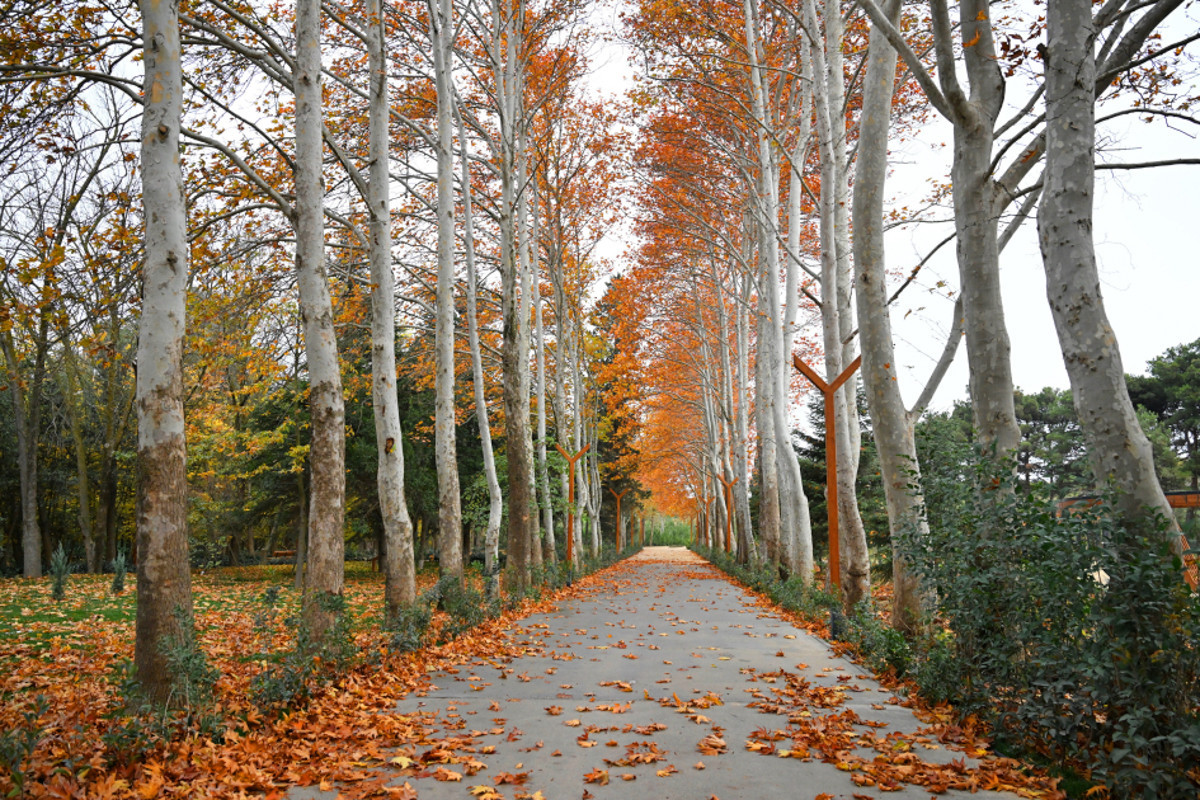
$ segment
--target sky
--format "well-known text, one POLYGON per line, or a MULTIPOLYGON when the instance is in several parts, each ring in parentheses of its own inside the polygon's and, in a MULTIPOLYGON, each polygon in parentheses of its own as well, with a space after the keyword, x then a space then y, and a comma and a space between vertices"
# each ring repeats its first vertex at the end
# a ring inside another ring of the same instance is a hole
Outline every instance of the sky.
MULTIPOLYGON (((1097 173, 1094 238, 1105 307, 1118 342, 1127 374, 1144 374, 1147 362, 1171 347, 1200 339, 1200 164, 1097 173)), ((1000 258, 1006 320, 1012 347, 1014 386, 1032 393, 1047 385, 1066 389, 1069 385, 1045 293, 1045 283, 1034 218, 1027 221, 1000 258)), ((922 288, 898 300, 892 314, 906 401, 915 399, 942 347, 950 324, 951 301, 922 288)), ((1104 130, 1116 139, 1098 160, 1134 162, 1184 157, 1200 160, 1200 139, 1153 125, 1136 122, 1104 130)), ((948 172, 950 154, 926 143, 943 141, 929 130, 922 143, 914 143, 897 160, 887 188, 896 196, 927 194, 926 178, 948 172)), ((950 231, 947 225, 892 231, 887 241, 889 265, 906 272, 950 231)), ((959 351, 931 406, 942 410, 967 396, 967 369, 964 346, 959 351)), ((928 288, 941 278, 951 287, 959 285, 953 247, 949 244, 931 261, 932 273, 921 282, 928 288)))
MULTIPOLYGON (((1200 339, 1200 164, 1097 174, 1094 239, 1106 310, 1120 347, 1126 374, 1144 374, 1148 361, 1171 347, 1200 339)), ((1050 386, 1066 389, 1069 385, 1046 297, 1035 219, 1028 219, 1001 256, 1001 273, 1015 387, 1031 392, 1050 386)), ((906 402, 915 401, 944 345, 954 301, 947 293, 958 288, 957 267, 952 242, 930 261, 917 282, 894 305, 892 315, 902 387, 906 402)), ((946 180, 950 169, 949 125, 932 123, 915 140, 895 145, 887 191, 896 204, 917 204, 929 191, 929 180, 946 180)), ((1189 131, 1127 117, 1121 123, 1101 126, 1104 148, 1099 160, 1134 162, 1172 158, 1200 159, 1200 129, 1189 131)), ((893 230, 887 236, 888 267, 903 276, 952 230, 948 223, 925 223, 893 230)), ((617 96, 631 83, 628 52, 617 43, 607 43, 593 51, 591 85, 598 92, 617 96)), ((958 353, 930 407, 943 411, 968 395, 965 345, 960 342, 958 353)), ((606 4, 593 14, 593 24, 616 30, 614 6, 606 4)), ((602 250, 606 256, 619 260, 629 241, 618 231, 602 250)), ((1010 90, 1011 104, 1025 98, 1010 90)), ((950 209, 942 209, 937 218, 948 219, 950 209)))

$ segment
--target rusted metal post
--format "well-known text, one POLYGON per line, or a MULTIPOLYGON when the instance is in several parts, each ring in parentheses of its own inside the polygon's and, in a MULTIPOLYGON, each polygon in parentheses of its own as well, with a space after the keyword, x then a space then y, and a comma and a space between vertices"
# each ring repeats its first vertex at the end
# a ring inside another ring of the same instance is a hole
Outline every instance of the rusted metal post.
POLYGON ((714 498, 710 496, 705 500, 704 523, 704 546, 710 548, 714 547, 714 542, 712 534, 712 523, 710 507, 713 502, 714 498))
POLYGON ((826 434, 826 491, 829 537, 829 556, 831 581, 834 586, 840 588, 840 549, 838 517, 836 422, 834 400, 837 390, 848 380, 861 364, 861 356, 857 357, 832 383, 827 383, 797 356, 793 354, 793 364, 824 395, 824 410, 826 434))
POLYGON ((726 522, 725 549, 726 553, 732 553, 731 537, 732 521, 733 515, 732 506, 732 486, 737 483, 738 477, 736 476, 730 481, 726 481, 723 476, 717 475, 718 480, 724 485, 726 498, 726 522))
POLYGON ((560 445, 556 443, 557 450, 569 463, 569 475, 568 498, 569 511, 567 522, 567 541, 566 556, 569 566, 574 568, 573 551, 573 531, 575 492, 575 463, 589 450, 590 444, 586 445, 573 456, 567 453, 560 445))
POLYGON ((622 548, 622 528, 621 505, 621 498, 630 490, 627 488, 618 493, 609 486, 609 490, 616 500, 616 518, 615 539, 616 549, 619 554, 622 548))

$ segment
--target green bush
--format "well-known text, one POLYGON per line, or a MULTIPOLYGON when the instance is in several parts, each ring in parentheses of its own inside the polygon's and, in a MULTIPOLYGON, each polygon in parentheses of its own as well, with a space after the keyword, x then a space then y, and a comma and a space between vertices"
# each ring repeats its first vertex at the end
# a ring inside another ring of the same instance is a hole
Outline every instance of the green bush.
MULTIPOLYGON (((344 597, 321 592, 316 599, 324 611, 334 614, 336 622, 318 646, 305 619, 288 618, 287 623, 297 626, 296 646, 280 653, 265 652, 259 657, 269 665, 251 681, 251 696, 256 704, 267 709, 277 709, 294 705, 309 697, 321 677, 346 668, 355 655, 354 643, 344 597)), ((263 600, 273 603, 265 594, 263 600)))
POLYGON ((59 601, 65 599, 65 589, 70 570, 68 558, 61 542, 52 555, 50 563, 50 570, 53 577, 52 596, 54 600, 59 601))
POLYGON ((128 570, 125 553, 121 551, 116 554, 112 562, 113 576, 111 587, 111 592, 114 596, 118 596, 123 593, 125 586, 125 577, 128 570))
POLYGON ((447 642, 472 629, 499 614, 499 604, 496 600, 488 601, 481 592, 477 591, 469 585, 451 576, 447 576, 439 581, 437 587, 440 605, 448 618, 440 632, 440 642, 447 642))
POLYGON ((1029 748, 1085 764, 1118 797, 1195 798, 1200 787, 1188 773, 1200 760, 1200 604, 1182 579, 1179 559, 1168 552, 1168 521, 1150 519, 1137 530, 1128 529, 1108 504, 1060 516, 1052 504, 1015 488, 1010 473, 984 459, 975 458, 972 477, 927 475, 927 491, 946 512, 925 537, 904 536, 904 543, 926 590, 932 615, 948 623, 949 632, 915 643, 910 670, 926 698, 951 700, 962 712, 976 713, 996 723, 1001 734, 1029 748))
POLYGON ((0 731, 0 768, 7 772, 13 785, 10 797, 23 797, 29 761, 37 745, 46 732, 39 720, 49 712, 49 703, 44 695, 38 694, 35 699, 33 706, 21 714, 23 724, 11 730, 0 731))

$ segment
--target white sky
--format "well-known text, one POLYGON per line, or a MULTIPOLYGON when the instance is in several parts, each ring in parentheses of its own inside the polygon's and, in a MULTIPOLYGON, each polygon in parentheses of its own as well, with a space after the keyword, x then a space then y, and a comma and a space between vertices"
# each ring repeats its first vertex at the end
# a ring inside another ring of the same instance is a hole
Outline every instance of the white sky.
MULTIPOLYGON (((1200 338, 1200 166, 1184 165, 1166 168, 1098 173, 1095 215, 1095 241, 1105 306, 1119 343, 1126 373, 1144 373, 1147 361, 1168 348, 1200 338)), ((1046 297, 1035 219, 1028 220, 1002 255, 1001 268, 1006 318, 1012 347, 1014 385, 1031 393, 1047 385, 1066 389, 1068 383, 1046 297)), ((925 289, 910 288, 893 309, 899 363, 906 376, 905 397, 911 403, 940 352, 950 319, 951 304, 925 289)), ((1119 128, 1121 150, 1102 155, 1099 160, 1136 162, 1175 157, 1200 158, 1200 139, 1167 130, 1164 125, 1132 122, 1119 128)), ((926 176, 941 165, 948 171, 949 153, 914 144, 909 150, 910 163, 898 164, 888 184, 890 193, 923 195, 926 176)), ((944 225, 891 232, 888 241, 888 264, 905 272, 950 230, 944 225)), ((933 408, 947 409, 955 399, 966 398, 967 374, 965 349, 963 345, 935 398, 933 408)), ((927 288, 939 278, 956 288, 958 280, 952 243, 932 260, 933 272, 921 282, 927 288)))

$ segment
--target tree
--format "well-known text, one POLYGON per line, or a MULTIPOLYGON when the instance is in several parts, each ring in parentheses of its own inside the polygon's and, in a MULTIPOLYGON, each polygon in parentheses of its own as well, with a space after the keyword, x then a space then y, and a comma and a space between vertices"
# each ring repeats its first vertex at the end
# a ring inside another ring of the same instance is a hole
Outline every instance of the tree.
POLYGON ((1190 343, 1170 348, 1150 361, 1148 376, 1132 376, 1127 378, 1129 390, 1133 403, 1154 413, 1170 430, 1172 444, 1181 457, 1190 479, 1190 486, 1193 491, 1200 491, 1200 339, 1190 343))
MULTIPOLYGON (((1046 144, 1043 197, 1038 215, 1038 229, 1050 305, 1081 428, 1087 437, 1092 469, 1098 484, 1116 490, 1116 505, 1125 522, 1136 528, 1149 512, 1175 521, 1156 474, 1151 445, 1140 426, 1124 380, 1124 372, 1116 337, 1105 314, 1092 237, 1092 208, 1095 166, 1095 102, 1098 72, 1094 48, 1098 30, 1104 28, 1105 7, 1094 21, 1088 0, 1061 0, 1049 6, 1047 19, 1046 144)), ((1140 18, 1131 33, 1143 28, 1142 38, 1180 2, 1161 0, 1140 18)), ((1119 51, 1111 57, 1118 66, 1127 55, 1119 51)))
POLYGON ((430 22, 437 104, 437 255, 435 357, 436 421, 435 430, 439 496, 439 568, 443 577, 462 578, 462 513, 455 439, 456 410, 455 403, 455 317, 454 294, 455 277, 454 130, 454 94, 451 62, 454 26, 451 0, 439 0, 430 4, 430 22))
POLYGON ((320 0, 297 0, 295 65, 292 74, 295 99, 295 188, 296 266, 309 377, 309 401, 312 424, 310 451, 311 481, 304 618, 318 647, 337 620, 336 604, 342 596, 344 569, 345 453, 344 402, 332 306, 324 264, 322 122, 320 0))
POLYGON ((179 151, 182 104, 181 52, 177 4, 146 1, 141 3, 145 70, 145 104, 142 132, 142 164, 146 259, 143 270, 143 302, 139 333, 137 386, 139 475, 137 605, 135 654, 136 676, 144 692, 159 703, 168 700, 175 677, 166 663, 169 639, 191 639, 192 603, 186 522, 186 486, 181 349, 184 326, 188 260, 183 182, 179 151))
POLYGON ((384 531, 385 610, 389 617, 395 617, 403 605, 416 600, 416 583, 412 529, 404 489, 404 451, 397 396, 395 350, 395 296, 392 251, 389 154, 389 107, 386 49, 386 25, 381 0, 368 0, 366 27, 368 36, 370 83, 369 128, 370 166, 368 190, 369 221, 368 227, 372 288, 371 294, 372 344, 372 395, 376 433, 378 494, 384 531))

